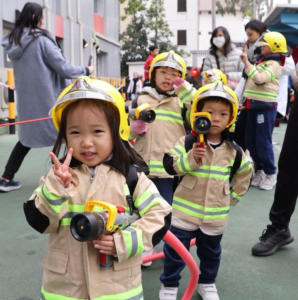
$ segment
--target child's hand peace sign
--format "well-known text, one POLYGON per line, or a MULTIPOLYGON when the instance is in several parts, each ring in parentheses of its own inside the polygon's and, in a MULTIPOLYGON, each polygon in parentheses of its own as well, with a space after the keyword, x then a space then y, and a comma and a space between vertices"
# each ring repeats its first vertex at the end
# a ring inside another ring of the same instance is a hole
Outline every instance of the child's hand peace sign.
POLYGON ((54 164, 54 173, 58 182, 62 184, 63 187, 68 187, 72 180, 72 176, 70 172, 69 171, 69 166, 71 161, 73 150, 71 147, 68 152, 65 160, 63 164, 61 164, 56 155, 52 152, 49 153, 50 156, 54 164))

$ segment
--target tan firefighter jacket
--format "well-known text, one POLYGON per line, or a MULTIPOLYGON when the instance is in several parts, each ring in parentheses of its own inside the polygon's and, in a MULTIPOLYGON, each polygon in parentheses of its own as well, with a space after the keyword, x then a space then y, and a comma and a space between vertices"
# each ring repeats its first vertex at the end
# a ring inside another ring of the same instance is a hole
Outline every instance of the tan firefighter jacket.
POLYGON ((166 178, 173 177, 164 170, 162 161, 164 153, 167 152, 177 143, 178 139, 186 134, 182 112, 183 103, 190 102, 192 93, 194 93, 194 89, 183 94, 184 85, 179 88, 182 100, 182 102, 174 93, 172 97, 158 94, 156 90, 152 88, 146 88, 146 94, 139 95, 137 102, 137 106, 146 103, 150 104, 156 115, 156 120, 148 124, 148 128, 146 133, 142 135, 139 135, 131 131, 131 135, 135 140, 134 148, 142 157, 149 167, 150 171, 149 177, 157 177, 166 178))
POLYGON ((236 150, 226 141, 216 148, 212 148, 207 141, 206 156, 202 158, 198 165, 193 157, 192 149, 186 152, 185 147, 185 137, 182 137, 176 145, 165 157, 164 164, 166 170, 173 170, 179 175, 184 175, 174 194, 172 206, 173 208, 173 215, 181 219, 197 225, 204 223, 213 226, 222 226, 226 224, 230 206, 236 204, 246 192, 250 184, 250 180, 252 172, 252 168, 251 164, 247 159, 244 153, 242 153, 242 159, 240 167, 233 176, 233 185, 230 189, 230 173, 236 154, 236 150))
POLYGON ((141 280, 141 252, 153 248, 152 239, 165 226, 165 217, 171 213, 171 207, 162 199, 153 183, 142 173, 138 173, 139 178, 133 196, 134 204, 141 217, 128 227, 113 234, 117 252, 117 257, 111 269, 104 270, 100 269, 98 251, 93 246, 92 242, 80 242, 74 239, 70 232, 69 224, 73 215, 84 211, 85 202, 89 200, 105 201, 120 206, 128 207, 125 195, 129 194, 125 177, 109 165, 101 164, 94 169, 94 175, 85 164, 71 170, 75 182, 69 188, 65 188, 56 181, 52 168, 47 175, 42 178, 40 184, 31 198, 34 199, 35 205, 39 212, 48 217, 49 224, 45 231, 49 236, 48 247, 42 262, 43 272, 42 294, 41 299, 74 300, 84 299, 101 300, 143 299, 141 280))
POLYGON ((268 60, 256 65, 252 65, 248 68, 245 71, 248 77, 245 87, 244 96, 250 99, 263 101, 266 102, 277 102, 277 96, 279 88, 279 78, 281 74, 281 66, 279 62, 272 60, 268 60))

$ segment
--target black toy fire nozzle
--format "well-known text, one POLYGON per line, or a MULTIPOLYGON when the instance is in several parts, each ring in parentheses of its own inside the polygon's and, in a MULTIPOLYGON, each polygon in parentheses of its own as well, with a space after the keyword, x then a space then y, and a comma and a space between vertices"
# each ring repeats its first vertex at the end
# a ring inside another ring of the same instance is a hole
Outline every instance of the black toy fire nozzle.
POLYGON ((155 112, 150 108, 152 108, 149 104, 145 103, 141 105, 134 109, 130 109, 129 112, 129 117, 134 120, 141 120, 145 122, 150 123, 154 121, 156 116, 155 112))
POLYGON ((200 149, 205 147, 204 142, 204 134, 207 134, 210 129, 211 125, 211 115, 207 112, 198 112, 193 115, 193 129, 198 135, 198 140, 200 149))
MULTIPOLYGON (((98 201, 88 201, 85 206, 85 211, 87 212, 77 214, 71 219, 70 228, 71 233, 73 237, 77 240, 81 242, 93 240, 99 236, 103 234, 110 234, 114 232, 119 229, 123 229, 130 225, 131 223, 140 218, 140 216, 136 213, 130 214, 126 212, 124 207, 114 205, 106 202, 98 201), (94 212, 93 210, 95 206, 101 207, 101 212, 94 212)), ((112 267, 114 257, 110 255, 100 254, 99 253, 100 266, 102 269, 106 269, 112 267)))

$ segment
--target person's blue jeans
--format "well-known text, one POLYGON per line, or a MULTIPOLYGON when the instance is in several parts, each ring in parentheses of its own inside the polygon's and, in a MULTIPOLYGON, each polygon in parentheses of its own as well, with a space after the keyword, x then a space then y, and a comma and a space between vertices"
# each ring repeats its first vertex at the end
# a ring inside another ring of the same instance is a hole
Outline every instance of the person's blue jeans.
POLYGON ((154 177, 156 178, 151 178, 152 181, 156 186, 161 196, 171 205, 172 205, 173 197, 173 178, 162 178, 154 177))
MULTIPOLYGON (((221 256, 221 243, 222 235, 211 236, 205 234, 199 229, 195 231, 187 231, 179 229, 171 225, 170 230, 182 243, 189 251, 191 238, 196 238, 197 254, 200 260, 200 270, 199 283, 203 283, 207 284, 214 283, 218 272, 221 256)), ((185 266, 185 263, 171 246, 165 243, 163 249, 165 254, 164 267, 164 271, 160 277, 161 282, 168 287, 178 287, 181 276, 179 275, 185 266)))
POLYGON ((245 138, 246 147, 250 152, 250 154, 254 161, 256 165, 256 170, 264 170, 265 173, 269 175, 276 173, 276 168, 274 164, 274 155, 272 141, 272 135, 274 127, 276 115, 276 108, 270 108, 272 109, 254 110, 247 110, 247 116, 245 138))

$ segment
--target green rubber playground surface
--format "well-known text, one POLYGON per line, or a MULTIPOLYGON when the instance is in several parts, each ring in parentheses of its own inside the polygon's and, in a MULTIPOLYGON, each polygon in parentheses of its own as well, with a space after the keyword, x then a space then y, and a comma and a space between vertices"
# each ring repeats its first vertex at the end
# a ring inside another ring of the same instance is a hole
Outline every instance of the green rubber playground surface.
MULTIPOLYGON (((262 191, 252 187, 239 204, 231 209, 228 226, 224 235, 222 245, 222 261, 217 280, 217 286, 221 300, 298 300, 298 246, 296 240, 291 244, 283 248, 273 256, 263 258, 251 256, 251 248, 258 238, 268 222, 268 215, 273 199, 274 191, 262 191)), ((0 193, 0 300, 34 300, 39 299, 39 295, 42 271, 41 262, 47 242, 47 236, 34 231, 27 224, 23 214, 22 203, 28 199, 38 184, 40 176, 46 173, 50 165, 48 156, 49 148, 31 150, 29 153, 15 179, 22 182, 23 186, 20 190, 7 193, 0 193)), ((160 285, 159 278, 164 263, 160 260, 153 262, 151 267, 143 270, 144 300, 158 299, 158 293, 160 285)), ((16 135, 0 135, 0 173, 2 173, 9 154, 17 139, 16 135)), ((286 125, 282 124, 279 128, 275 128, 273 137, 275 153, 277 160, 281 147, 286 125)), ((189 272, 186 268, 182 274, 178 297, 180 300, 187 286, 189 278, 189 272)), ((293 215, 290 228, 294 237, 298 240, 298 220, 296 211, 293 215)), ((198 263, 194 248, 190 250, 198 263)), ((201 299, 195 293, 191 299, 201 299)), ((160 251, 163 245, 159 245, 160 251)))

